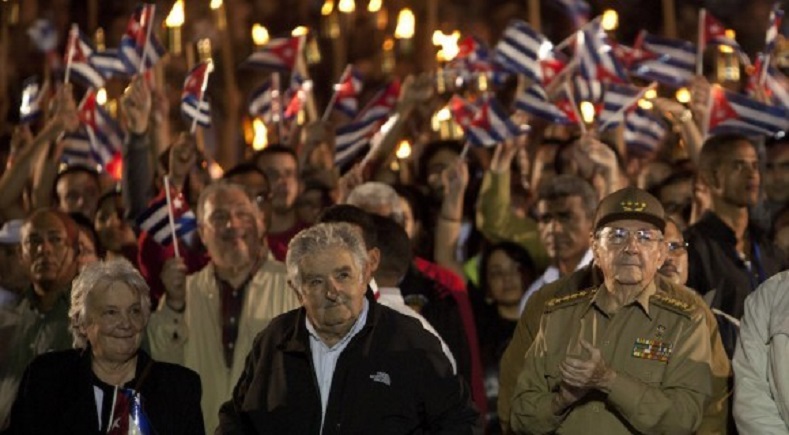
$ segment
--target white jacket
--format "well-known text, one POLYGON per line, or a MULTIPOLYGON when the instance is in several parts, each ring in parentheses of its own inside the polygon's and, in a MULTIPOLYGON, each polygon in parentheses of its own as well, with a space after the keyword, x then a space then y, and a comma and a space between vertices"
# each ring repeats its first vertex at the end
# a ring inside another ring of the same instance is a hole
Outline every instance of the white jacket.
POLYGON ((739 432, 744 435, 757 434, 789 434, 789 271, 784 271, 766 281, 746 299, 744 314, 741 322, 740 335, 732 365, 735 377, 734 400, 734 416, 739 432))
POLYGON ((301 306, 294 291, 287 286, 285 265, 269 257, 248 285, 244 298, 237 339, 235 344, 232 367, 226 368, 222 343, 220 296, 213 267, 210 263, 202 270, 188 277, 186 283, 186 311, 180 314, 170 309, 162 298, 157 311, 152 314, 148 325, 151 353, 154 359, 183 365, 200 374, 202 385, 202 408, 206 431, 212 435, 218 424, 218 412, 221 405, 232 397, 232 392, 243 370, 246 358, 251 349, 255 336, 265 328, 274 317, 301 306))

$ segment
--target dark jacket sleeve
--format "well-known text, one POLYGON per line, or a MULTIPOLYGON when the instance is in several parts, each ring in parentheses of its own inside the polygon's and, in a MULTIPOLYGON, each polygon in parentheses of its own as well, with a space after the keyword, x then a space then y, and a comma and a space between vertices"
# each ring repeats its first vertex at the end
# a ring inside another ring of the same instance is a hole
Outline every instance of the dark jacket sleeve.
POLYGON ((154 193, 153 188, 153 168, 150 154, 151 142, 149 134, 129 134, 127 140, 122 149, 123 164, 122 171, 122 187, 121 191, 126 210, 125 219, 133 221, 145 210, 154 193))

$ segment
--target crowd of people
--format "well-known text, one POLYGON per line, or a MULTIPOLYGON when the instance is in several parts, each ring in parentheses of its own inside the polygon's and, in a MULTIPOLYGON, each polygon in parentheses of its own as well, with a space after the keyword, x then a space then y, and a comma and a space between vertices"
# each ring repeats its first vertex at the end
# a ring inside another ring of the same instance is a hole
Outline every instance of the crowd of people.
POLYGON ((294 130, 288 143, 272 143, 217 173, 202 139, 187 130, 162 134, 161 119, 174 118, 158 90, 143 76, 132 78, 118 105, 124 136, 118 178, 105 168, 62 161, 65 138, 85 125, 71 84, 57 85, 43 121, 14 126, 0 178, 0 434, 74 433, 248 434, 257 433, 612 433, 789 434, 789 138, 784 134, 755 136, 749 131, 708 134, 710 79, 696 75, 689 84, 690 101, 685 105, 661 96, 651 99, 652 112, 671 127, 658 149, 626 147, 621 134, 599 134, 594 125, 550 123, 519 110, 511 118, 524 132, 487 147, 470 146, 465 139, 438 139, 429 132, 431 114, 446 103, 430 73, 404 78, 387 127, 367 154, 346 165, 336 165, 337 138, 331 121, 312 120, 294 130), (416 150, 411 158, 394 157, 395 146, 408 135, 416 150))

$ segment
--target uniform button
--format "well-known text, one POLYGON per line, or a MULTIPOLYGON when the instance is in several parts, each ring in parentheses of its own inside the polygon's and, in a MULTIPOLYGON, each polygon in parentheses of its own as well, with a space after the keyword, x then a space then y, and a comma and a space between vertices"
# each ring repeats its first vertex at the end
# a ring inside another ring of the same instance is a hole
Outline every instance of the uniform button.
POLYGON ((234 317, 230 317, 229 321, 231 324, 235 324, 236 320, 236 318, 234 317))
POLYGON ((229 344, 228 342, 228 348, 233 349, 234 347, 234 343, 230 342, 229 344))

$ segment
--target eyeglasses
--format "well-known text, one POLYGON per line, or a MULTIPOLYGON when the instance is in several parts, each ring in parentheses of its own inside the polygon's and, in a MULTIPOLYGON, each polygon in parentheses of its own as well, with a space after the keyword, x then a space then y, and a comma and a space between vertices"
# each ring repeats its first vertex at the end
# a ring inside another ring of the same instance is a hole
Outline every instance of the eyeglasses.
POLYGON ((678 253, 684 251, 689 247, 689 243, 687 242, 679 242, 676 241, 672 242, 667 242, 667 245, 669 253, 678 253))
POLYGON ((663 239, 662 234, 656 230, 641 229, 637 230, 630 230, 623 228, 617 228, 607 227, 602 229, 598 233, 598 238, 604 240, 609 244, 613 246, 620 246, 624 245, 630 240, 631 236, 635 238, 637 243, 642 246, 652 247, 659 241, 663 239))

